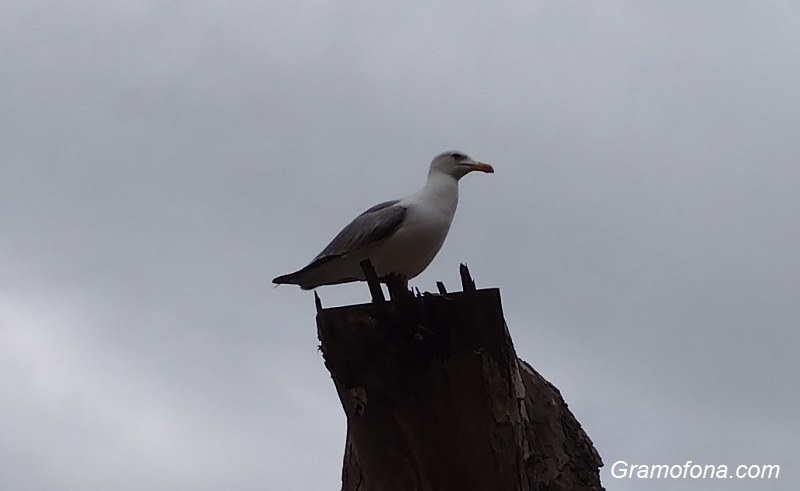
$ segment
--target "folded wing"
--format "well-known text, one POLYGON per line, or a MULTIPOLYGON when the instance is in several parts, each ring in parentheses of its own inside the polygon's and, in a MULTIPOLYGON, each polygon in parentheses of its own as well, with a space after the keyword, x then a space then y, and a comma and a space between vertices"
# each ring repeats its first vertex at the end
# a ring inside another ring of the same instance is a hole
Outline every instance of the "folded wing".
POLYGON ((349 224, 305 267, 298 271, 274 278, 272 283, 281 284, 286 283, 303 285, 303 279, 310 272, 321 265, 330 261, 364 249, 392 235, 402 225, 408 210, 403 206, 398 204, 400 200, 392 200, 381 203, 370 208, 357 217, 349 224))

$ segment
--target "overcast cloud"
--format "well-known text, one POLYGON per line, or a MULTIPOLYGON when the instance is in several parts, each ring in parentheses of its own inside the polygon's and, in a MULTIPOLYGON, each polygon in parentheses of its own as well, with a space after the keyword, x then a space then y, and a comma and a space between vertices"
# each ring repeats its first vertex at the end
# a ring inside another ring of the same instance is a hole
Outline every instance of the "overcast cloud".
MULTIPOLYGON (((458 262, 468 262, 479 286, 499 288, 517 352, 559 388, 605 460, 603 483, 610 490, 798 489, 800 292, 800 5, 795 2, 583 1, 390 2, 356 1, 7 1, 0 8, 0 230, 0 487, 4 490, 338 490, 346 421, 317 348, 312 295, 291 287, 272 288, 270 278, 304 266, 353 215, 378 202, 407 194, 423 184, 429 160, 440 151, 457 148, 496 166, 495 175, 470 175, 462 181, 460 208, 445 246, 431 267, 412 284, 433 291, 437 279, 456 290, 458 262), (641 464, 781 464, 778 481, 619 481, 608 472, 618 459, 641 464)), ((369 298, 365 286, 347 285, 319 290, 325 306, 363 302, 369 298)))

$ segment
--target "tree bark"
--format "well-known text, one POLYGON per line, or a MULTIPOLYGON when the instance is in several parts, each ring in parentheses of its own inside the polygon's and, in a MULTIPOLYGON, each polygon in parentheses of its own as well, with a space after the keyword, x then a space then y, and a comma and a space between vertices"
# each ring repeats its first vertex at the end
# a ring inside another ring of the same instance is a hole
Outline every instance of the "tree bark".
POLYGON ((317 297, 317 323, 322 352, 348 419, 348 428, 342 476, 342 491, 561 491, 602 490, 599 477, 600 457, 556 388, 537 373, 530 365, 517 358, 502 312, 499 289, 476 290, 466 268, 462 267, 463 293, 447 293, 440 283, 439 294, 413 294, 398 282, 388 281, 392 300, 386 302, 372 287, 373 302, 369 304, 323 309, 317 297))

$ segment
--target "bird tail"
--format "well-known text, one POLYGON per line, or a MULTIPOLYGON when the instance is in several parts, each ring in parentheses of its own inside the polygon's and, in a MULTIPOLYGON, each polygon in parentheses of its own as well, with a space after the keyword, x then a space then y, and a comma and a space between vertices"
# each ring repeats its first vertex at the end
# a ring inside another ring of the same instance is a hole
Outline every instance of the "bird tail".
POLYGON ((279 276, 273 279, 272 281, 276 286, 282 284, 291 284, 300 286, 301 289, 306 290, 312 289, 319 285, 313 281, 313 279, 309 278, 309 268, 307 267, 300 270, 279 276))
MULTIPOLYGON (((271 281, 277 285, 282 284, 292 284, 300 286, 304 290, 309 290, 317 287, 323 284, 335 284, 333 283, 321 282, 315 279, 315 271, 322 265, 335 258, 337 256, 324 256, 326 257, 317 258, 305 267, 297 271, 279 276, 271 281)), ((345 281, 354 281, 354 279, 348 279, 345 281)))
POLYGON ((286 274, 273 278, 272 282, 277 285, 284 284, 291 284, 300 285, 300 279, 298 278, 300 271, 286 274))

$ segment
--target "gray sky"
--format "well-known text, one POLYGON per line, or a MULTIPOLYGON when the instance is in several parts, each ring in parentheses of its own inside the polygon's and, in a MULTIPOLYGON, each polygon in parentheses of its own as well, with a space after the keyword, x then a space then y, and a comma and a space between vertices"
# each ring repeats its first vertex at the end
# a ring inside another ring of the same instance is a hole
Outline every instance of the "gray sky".
MULTIPOLYGON (((559 388, 607 463, 602 479, 609 490, 726 489, 797 489, 800 319, 800 6, 795 2, 559 2, 521 1, 461 2, 279 1, 7 1, 0 11, 0 145, 0 424, 0 488, 19 490, 338 490, 346 422, 317 348, 312 294, 289 287, 272 289, 270 278, 304 266, 353 215, 377 202, 410 193, 423 183, 431 157, 454 147, 495 165, 497 174, 463 179, 460 208, 442 253, 413 284, 430 291, 438 279, 456 289, 459 262, 468 262, 479 286, 498 287, 518 353, 559 388), (617 459, 639 464, 781 464, 779 481, 619 481, 608 470, 617 459)), ((367 301, 365 286, 321 288, 327 306, 367 301)))

